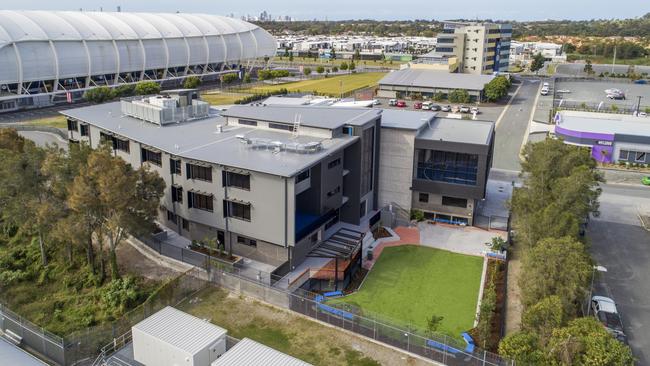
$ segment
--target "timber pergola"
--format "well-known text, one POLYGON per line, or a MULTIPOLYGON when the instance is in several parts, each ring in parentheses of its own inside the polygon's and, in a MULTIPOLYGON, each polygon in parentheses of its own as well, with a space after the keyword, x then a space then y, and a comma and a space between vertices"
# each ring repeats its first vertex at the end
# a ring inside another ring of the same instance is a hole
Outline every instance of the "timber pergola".
MULTIPOLYGON (((357 253, 362 253, 362 242, 364 233, 354 230, 346 228, 341 228, 329 238, 321 242, 313 249, 309 253, 307 257, 326 258, 335 259, 335 291, 338 291, 338 268, 339 260, 350 261, 350 264, 357 253)), ((359 255, 359 265, 362 265, 362 255, 359 255)))

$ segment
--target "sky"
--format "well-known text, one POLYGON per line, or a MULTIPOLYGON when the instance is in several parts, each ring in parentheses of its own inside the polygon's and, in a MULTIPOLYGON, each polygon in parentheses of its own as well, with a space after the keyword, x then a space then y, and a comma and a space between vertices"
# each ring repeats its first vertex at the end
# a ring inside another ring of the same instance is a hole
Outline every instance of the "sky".
POLYGON ((326 1, 304 0, 152 0, 0 0, 0 9, 31 10, 94 10, 114 11, 119 4, 123 11, 172 12, 193 12, 223 15, 233 14, 238 17, 244 15, 259 15, 264 9, 274 16, 287 15, 299 20, 373 19, 381 20, 434 19, 439 20, 463 18, 468 19, 520 20, 627 18, 638 17, 650 12, 650 1, 644 0, 562 0, 466 0, 459 1, 423 0, 330 0, 326 1))

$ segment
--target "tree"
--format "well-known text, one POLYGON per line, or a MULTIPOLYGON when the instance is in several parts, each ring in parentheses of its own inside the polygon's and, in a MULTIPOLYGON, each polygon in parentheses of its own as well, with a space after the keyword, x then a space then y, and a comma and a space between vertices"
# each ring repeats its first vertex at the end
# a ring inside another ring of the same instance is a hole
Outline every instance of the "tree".
POLYGON ((449 93, 448 98, 451 103, 468 103, 470 102, 470 98, 469 94, 467 90, 461 89, 456 89, 449 93))
POLYGON ((435 101, 439 102, 443 100, 444 98, 444 94, 440 92, 437 92, 433 94, 432 99, 435 101))
POLYGON ((534 247, 529 250, 522 263, 523 270, 519 280, 522 302, 526 308, 530 307, 550 296, 557 296, 561 301, 564 314, 569 317, 576 313, 576 307, 586 295, 588 282, 591 274, 591 263, 583 244, 569 237, 557 239, 551 238, 542 240, 534 247))
POLYGON ((134 95, 135 85, 131 84, 123 84, 116 87, 112 90, 112 94, 111 98, 116 97, 126 97, 134 95))
POLYGON ((307 76, 311 75, 312 71, 312 69, 308 67, 305 67, 303 70, 304 75, 307 76))
POLYGON ((541 53, 537 53, 533 58, 533 59, 530 66, 530 71, 533 72, 538 73, 536 72, 544 67, 545 58, 541 53))
POLYGON ((522 315, 522 330, 537 335, 541 344, 546 345, 550 339, 553 329, 558 328, 564 325, 565 316, 561 299, 557 295, 552 295, 527 308, 522 315))
POLYGON ((199 77, 195 76, 189 76, 189 77, 185 79, 183 83, 183 87, 186 89, 194 89, 198 88, 201 84, 201 80, 199 77))
POLYGON ((101 86, 86 91, 83 98, 92 103, 102 103, 109 100, 114 98, 114 94, 110 88, 106 86, 101 86))
POLYGON ((587 75, 592 75, 596 72, 593 70, 592 61, 588 59, 587 59, 584 67, 583 70, 587 75))
POLYGON ((496 101, 501 99, 506 96, 507 96, 510 83, 505 76, 498 76, 485 85, 484 92, 485 97, 489 101, 496 101))
POLYGON ((350 61, 349 68, 350 71, 354 71, 356 68, 356 66, 354 62, 352 61, 351 63, 350 61))
POLYGON ((444 318, 445 317, 433 315, 431 317, 427 319, 427 332, 429 336, 429 337, 433 338, 434 334, 435 335, 439 328, 444 318))
POLYGON ((348 66, 347 62, 342 62, 340 66, 340 68, 343 72, 344 71, 348 70, 348 66))
POLYGON ((542 349, 540 349, 538 337, 532 333, 524 331, 521 331, 504 337, 499 344, 499 354, 515 361, 517 365, 543 365, 544 353, 542 349))
POLYGON ((160 85, 157 83, 153 81, 142 81, 137 84, 135 88, 135 94, 138 95, 151 95, 160 93, 161 89, 160 85))
POLYGON ((332 60, 336 60, 336 56, 337 58, 336 52, 334 47, 332 47, 330 53, 330 57, 332 60))
POLYGON ((353 60, 357 60, 357 61, 361 60, 361 56, 360 51, 357 47, 357 49, 355 49, 353 60))
POLYGON ((316 72, 319 74, 321 74, 325 72, 325 68, 323 66, 319 66, 316 68, 316 72))
POLYGON ((339 70, 340 69, 336 66, 333 66, 332 71, 333 73, 337 73, 339 70))
POLYGON ((289 55, 289 61, 292 62, 294 61, 294 56, 292 51, 289 55))

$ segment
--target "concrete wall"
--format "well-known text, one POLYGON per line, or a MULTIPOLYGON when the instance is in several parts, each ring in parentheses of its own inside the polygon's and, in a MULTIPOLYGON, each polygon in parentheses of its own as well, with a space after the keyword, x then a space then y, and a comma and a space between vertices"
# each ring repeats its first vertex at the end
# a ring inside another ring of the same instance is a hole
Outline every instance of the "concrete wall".
POLYGON ((381 143, 379 173, 378 190, 379 194, 378 199, 378 206, 383 207, 394 202, 406 210, 411 210, 412 193, 410 189, 412 182, 414 162, 415 141, 416 131, 397 129, 382 128, 381 133, 381 143))

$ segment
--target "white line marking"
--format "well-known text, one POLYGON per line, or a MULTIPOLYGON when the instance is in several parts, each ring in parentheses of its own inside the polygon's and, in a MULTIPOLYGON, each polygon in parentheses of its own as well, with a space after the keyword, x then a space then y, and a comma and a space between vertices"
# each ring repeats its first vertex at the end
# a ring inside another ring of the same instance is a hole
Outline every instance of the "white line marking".
POLYGON ((518 87, 508 102, 506 106, 497 119, 495 123, 495 130, 497 126, 498 127, 502 119, 505 114, 509 109, 513 100, 514 100, 519 91, 525 82, 523 79, 521 83, 518 87))
POLYGON ((528 140, 533 119, 538 105, 538 101, 541 94, 540 90, 542 86, 540 82, 540 86, 538 87, 537 94, 535 98, 534 105, 531 111, 526 132, 523 139, 522 138, 522 143, 520 147, 519 154, 520 160, 523 160, 522 152, 528 140))

